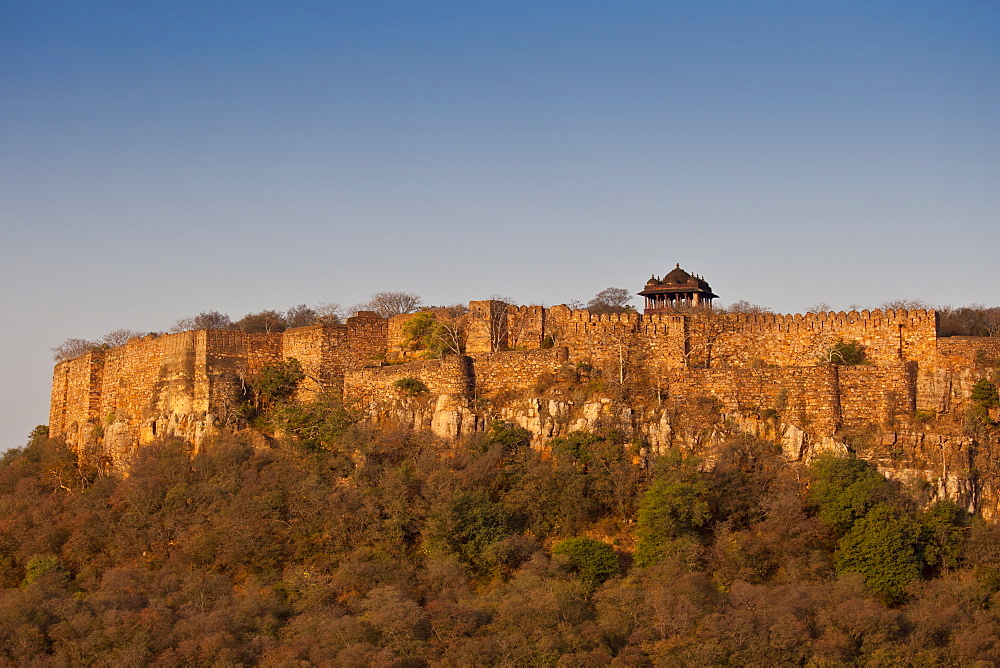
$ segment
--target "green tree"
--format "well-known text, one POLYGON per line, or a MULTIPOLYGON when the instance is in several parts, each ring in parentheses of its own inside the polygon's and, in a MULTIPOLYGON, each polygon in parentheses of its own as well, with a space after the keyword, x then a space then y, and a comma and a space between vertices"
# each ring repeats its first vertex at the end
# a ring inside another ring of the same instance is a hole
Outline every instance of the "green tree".
POLYGON ((57 579, 64 581, 68 579, 68 575, 63 564, 61 559, 55 554, 42 554, 32 556, 28 561, 25 567, 25 576, 22 586, 27 586, 32 584, 41 578, 49 574, 54 574, 57 579))
POLYGON ((611 546, 604 542, 585 537, 574 537, 559 542, 553 547, 552 555, 564 558, 567 569, 576 574, 592 589, 620 573, 618 558, 611 546))
POLYGON ((879 504, 873 508, 862 518, 840 539, 835 557, 838 572, 853 572, 863 575, 867 586, 886 603, 896 604, 906 600, 906 586, 920 577, 923 564, 920 524, 900 510, 884 504, 879 504))
POLYGON ((711 489, 705 476, 688 462, 681 461, 679 465, 656 477, 640 501, 638 511, 638 533, 639 539, 635 561, 640 565, 651 565, 676 552, 688 549, 692 540, 709 522, 712 516, 712 509, 710 503, 711 489))
POLYGON ((424 311, 411 318, 403 325, 404 343, 413 349, 426 351, 428 355, 435 358, 450 354, 463 354, 465 345, 464 317, 449 318, 439 317, 434 311, 424 311))
POLYGON ((864 516, 870 508, 889 496, 888 482, 873 465, 855 457, 843 457, 827 456, 816 459, 809 467, 814 479, 809 487, 809 500, 817 510, 818 518, 839 536, 846 534, 857 520, 864 516))
POLYGON ((298 360, 294 358, 288 358, 283 361, 269 363, 263 366, 250 382, 250 393, 252 397, 254 407, 258 410, 267 409, 292 398, 305 375, 298 360))
POLYGON ((513 533, 513 518, 501 505, 492 501, 480 491, 470 491, 458 495, 453 502, 453 511, 456 519, 452 538, 452 542, 461 559, 481 573, 487 573, 492 565, 489 548, 502 541, 513 533))
POLYGON ((967 512, 952 501, 944 500, 937 502, 925 511, 921 517, 922 531, 922 538, 924 542, 923 558, 927 566, 939 573, 957 568, 960 564, 960 559, 966 543, 971 518, 967 512))
POLYGON ((864 346, 856 340, 848 341, 839 340, 823 353, 823 361, 827 362, 831 364, 852 366, 855 365, 865 364, 867 360, 864 346))
POLYGON ((321 394, 315 401, 300 403, 287 402, 277 405, 268 412, 267 421, 272 428, 294 437, 308 450, 334 450, 349 428, 361 419, 361 415, 337 395, 327 392, 321 394))
POLYGON ((1000 407, 1000 396, 995 385, 987 379, 983 378, 976 383, 973 388, 970 397, 974 405, 978 408, 984 410, 1000 407))

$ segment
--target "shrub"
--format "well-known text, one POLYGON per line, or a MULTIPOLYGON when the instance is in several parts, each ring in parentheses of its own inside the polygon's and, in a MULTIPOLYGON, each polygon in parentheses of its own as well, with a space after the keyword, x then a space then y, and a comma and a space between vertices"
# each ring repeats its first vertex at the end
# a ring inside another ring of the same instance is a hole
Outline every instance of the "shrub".
POLYGON ((856 340, 847 342, 843 341, 839 341, 832 346, 827 352, 825 356, 828 362, 832 364, 853 366, 867 363, 864 346, 856 340))
POLYGON ((651 565, 670 555, 679 544, 687 546, 687 540, 708 524, 713 512, 709 502, 711 491, 708 482, 699 471, 690 469, 682 464, 679 468, 670 471, 654 480, 641 499, 638 510, 638 530, 639 540, 636 555, 636 563, 644 566, 651 565))
POLYGON ((562 557, 565 561, 566 568, 580 577, 588 586, 592 588, 619 574, 620 570, 617 556, 611 546, 601 541, 585 537, 575 537, 558 542, 552 550, 552 555, 562 557))
POLYGON ((1000 407, 1000 396, 995 385, 987 379, 984 378, 977 382, 973 388, 971 394, 971 399, 974 405, 982 409, 988 409, 1000 407))
POLYGON ((409 396, 415 396, 428 391, 427 387, 423 382, 416 378, 412 377, 406 377, 398 379, 398 380, 393 384, 405 394, 409 396))
POLYGON ((28 561, 25 567, 25 576, 21 586, 28 586, 50 573, 55 573, 57 578, 62 581, 68 580, 68 575, 63 564, 61 559, 55 554, 42 554, 32 556, 28 561))
POLYGON ((273 428, 296 438, 308 450, 334 450, 344 433, 361 419, 360 414, 347 405, 338 397, 329 393, 324 393, 314 401, 300 404, 288 403, 277 406, 266 414, 267 423, 273 428))
POLYGON ((305 377, 300 363, 294 358, 288 358, 284 361, 270 363, 264 366, 256 376, 251 383, 258 406, 269 406, 291 398, 294 394, 299 384, 305 377))

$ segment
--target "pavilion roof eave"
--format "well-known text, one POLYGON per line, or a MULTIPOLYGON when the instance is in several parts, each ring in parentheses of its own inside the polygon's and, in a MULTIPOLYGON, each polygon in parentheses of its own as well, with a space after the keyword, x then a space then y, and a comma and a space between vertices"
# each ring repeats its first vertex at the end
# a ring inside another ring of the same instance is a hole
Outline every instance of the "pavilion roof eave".
POLYGON ((695 287, 679 287, 675 288, 659 288, 644 290, 636 294, 643 296, 651 296, 661 294, 699 294, 713 298, 718 298, 718 295, 716 295, 709 290, 695 287))

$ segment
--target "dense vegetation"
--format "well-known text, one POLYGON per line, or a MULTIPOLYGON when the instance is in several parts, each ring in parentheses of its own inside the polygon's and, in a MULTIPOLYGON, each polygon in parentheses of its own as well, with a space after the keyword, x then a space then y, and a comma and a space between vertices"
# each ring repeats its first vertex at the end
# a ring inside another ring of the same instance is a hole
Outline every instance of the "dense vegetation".
POLYGON ((305 412, 283 416, 290 439, 254 448, 241 436, 222 437, 193 455, 182 442, 162 441, 143 450, 128 478, 108 477, 81 465, 65 447, 39 429, 25 447, 7 452, 0 465, 0 663, 48 665, 609 665, 714 665, 971 664, 1000 661, 1000 531, 945 502, 921 511, 898 486, 858 459, 822 459, 807 469, 788 464, 770 444, 735 435, 710 466, 676 451, 649 463, 614 435, 577 434, 556 441, 545 455, 526 446, 525 431, 500 424, 483 437, 448 446, 415 432, 380 433, 305 412))

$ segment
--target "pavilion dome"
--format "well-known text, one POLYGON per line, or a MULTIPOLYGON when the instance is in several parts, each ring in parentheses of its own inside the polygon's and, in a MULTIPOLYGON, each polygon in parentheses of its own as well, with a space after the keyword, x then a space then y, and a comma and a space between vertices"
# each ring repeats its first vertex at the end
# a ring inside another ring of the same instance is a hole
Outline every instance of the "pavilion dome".
POLYGON ((668 273, 663 279, 663 284, 684 284, 691 281, 692 277, 689 273, 680 268, 679 263, 678 263, 675 268, 668 273))

